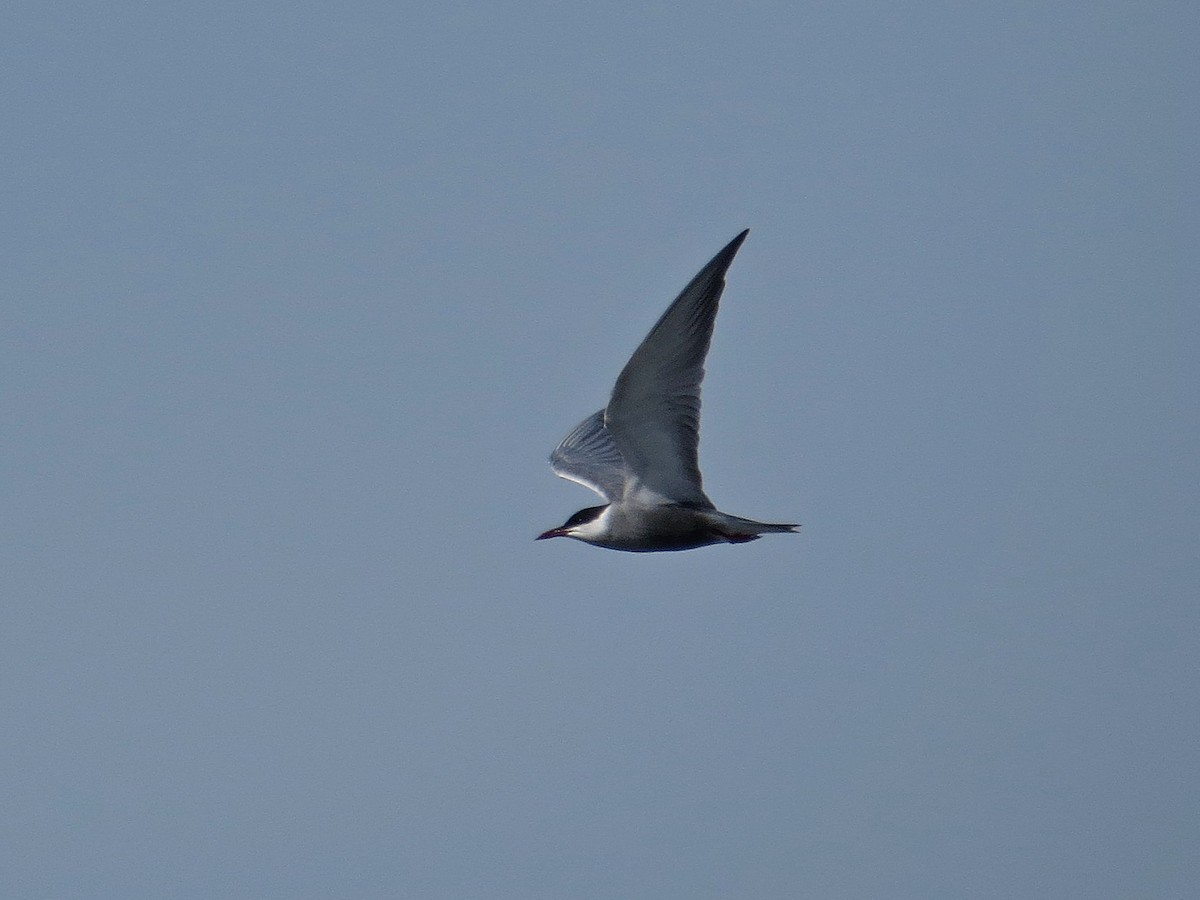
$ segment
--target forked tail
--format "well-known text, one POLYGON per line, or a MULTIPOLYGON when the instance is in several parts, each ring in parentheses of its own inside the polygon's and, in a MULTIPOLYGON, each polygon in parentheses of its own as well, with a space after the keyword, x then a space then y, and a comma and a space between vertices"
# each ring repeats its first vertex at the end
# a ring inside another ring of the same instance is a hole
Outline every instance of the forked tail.
POLYGON ((782 523, 764 523, 727 514, 723 514, 722 530, 725 534, 728 541, 732 543, 739 543, 757 539, 761 534, 774 533, 795 533, 802 527, 798 524, 782 523))
POLYGON ((797 533, 802 525, 796 524, 766 523, 758 523, 756 522, 752 524, 758 529, 759 533, 797 533))

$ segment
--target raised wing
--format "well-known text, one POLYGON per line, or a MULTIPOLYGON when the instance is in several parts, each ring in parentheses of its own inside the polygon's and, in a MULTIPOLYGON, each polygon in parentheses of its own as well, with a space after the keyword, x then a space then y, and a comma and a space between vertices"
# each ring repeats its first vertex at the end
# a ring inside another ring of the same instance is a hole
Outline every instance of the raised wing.
POLYGON ((629 490, 648 490, 666 501, 712 505, 703 491, 698 459, 700 389, 725 273, 749 231, 743 231, 713 258, 680 293, 640 345, 617 379, 603 422, 635 480, 629 490))
POLYGON ((610 502, 620 498, 624 492, 629 473, 621 454, 604 424, 604 410, 600 410, 588 417, 566 436, 550 456, 553 471, 559 476, 583 485, 595 491, 610 502))

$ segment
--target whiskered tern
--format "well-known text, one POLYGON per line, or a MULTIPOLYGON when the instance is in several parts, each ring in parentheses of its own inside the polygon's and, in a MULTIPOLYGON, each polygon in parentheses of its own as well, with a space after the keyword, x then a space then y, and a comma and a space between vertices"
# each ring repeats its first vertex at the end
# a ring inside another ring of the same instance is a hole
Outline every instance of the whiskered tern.
POLYGON ((798 524, 768 524, 719 512, 703 491, 698 459, 700 388, 726 271, 749 231, 740 233, 695 276, 660 318, 620 373, 606 408, 592 414, 567 435, 549 457, 555 474, 590 488, 603 497, 607 505, 586 508, 572 515, 563 525, 544 532, 536 538, 568 537, 608 549, 643 552, 691 549, 718 543, 745 543, 768 533, 796 532, 798 524))

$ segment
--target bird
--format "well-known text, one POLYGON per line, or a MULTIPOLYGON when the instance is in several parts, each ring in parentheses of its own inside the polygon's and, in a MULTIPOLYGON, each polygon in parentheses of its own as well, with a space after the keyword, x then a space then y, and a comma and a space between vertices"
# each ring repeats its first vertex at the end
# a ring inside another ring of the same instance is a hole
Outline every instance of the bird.
POLYGON ((541 533, 535 540, 565 537, 603 548, 633 552, 681 551, 722 543, 738 544, 754 541, 764 534, 797 532, 798 524, 765 523, 720 512, 704 493, 698 458, 701 383, 726 272, 749 232, 743 230, 708 262, 670 305, 621 370, 606 407, 590 415, 569 433, 549 456, 553 472, 589 488, 604 498, 606 504, 580 509, 561 525, 541 533))

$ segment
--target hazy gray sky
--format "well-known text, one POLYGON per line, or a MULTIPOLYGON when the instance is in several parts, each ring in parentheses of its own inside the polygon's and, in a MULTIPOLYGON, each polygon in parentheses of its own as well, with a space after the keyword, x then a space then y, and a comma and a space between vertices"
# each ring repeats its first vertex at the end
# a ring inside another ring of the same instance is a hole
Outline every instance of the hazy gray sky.
POLYGON ((0 875, 11 897, 182 898, 1184 898, 1200 893, 1198 515, 1200 511, 1198 13, 1187 3, 571 4, 206 3, 11 3, 3 17, 3 401, 0 643, 0 875), (622 363, 688 277, 744 226, 752 232, 731 270, 709 364, 701 454, 710 496, 731 513, 806 524, 801 536, 649 557, 531 539, 595 498, 551 474, 545 456, 567 429, 602 404, 622 363))

